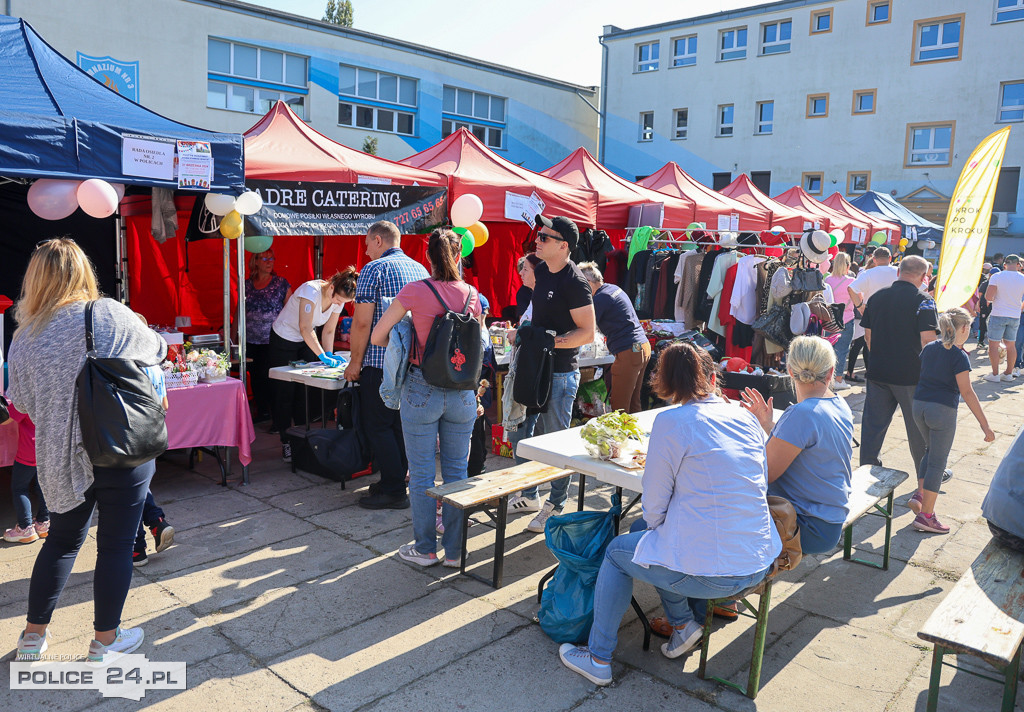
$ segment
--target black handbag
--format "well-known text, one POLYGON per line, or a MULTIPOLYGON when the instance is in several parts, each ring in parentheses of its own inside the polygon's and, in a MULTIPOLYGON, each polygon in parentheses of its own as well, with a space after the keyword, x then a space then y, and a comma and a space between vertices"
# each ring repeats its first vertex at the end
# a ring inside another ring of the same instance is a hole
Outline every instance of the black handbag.
POLYGON ((86 360, 77 378, 78 412, 81 428, 83 445, 94 467, 117 468, 133 468, 152 460, 166 451, 168 444, 164 410, 149 377, 134 360, 119 358, 101 358, 96 355, 93 331, 93 302, 88 302, 85 308, 86 360))
POLYGON ((351 427, 343 427, 344 417, 339 403, 338 429, 327 429, 311 430, 305 433, 306 441, 317 462, 331 479, 345 481, 368 467, 370 460, 370 450, 360 418, 359 388, 353 388, 340 391, 350 395, 345 399, 350 408, 351 427))
POLYGON ((4 396, 0 396, 0 426, 10 420, 10 415, 8 407, 8 401, 4 396))
POLYGON ((552 390, 554 369, 554 335, 542 329, 534 327, 526 321, 517 331, 516 336, 517 351, 515 365, 516 372, 513 384, 513 400, 528 408, 546 408, 552 390))
POLYGON ((824 279, 822 273, 816 268, 796 268, 792 271, 791 280, 792 290, 809 292, 822 291, 824 288, 824 279))
POLYGON ((841 332, 846 326, 844 319, 844 316, 846 305, 842 303, 833 303, 828 305, 828 307, 831 312, 836 325, 841 332))
POLYGON ((754 330, 760 332, 767 340, 787 349, 793 338, 789 325, 791 308, 776 304, 767 312, 756 319, 751 326, 754 330))
POLYGON ((469 313, 469 305, 474 293, 472 286, 462 311, 458 313, 451 311, 429 280, 423 280, 445 311, 435 317, 425 344, 420 366, 425 381, 435 387, 458 390, 476 390, 479 384, 483 361, 483 346, 480 322, 469 313))

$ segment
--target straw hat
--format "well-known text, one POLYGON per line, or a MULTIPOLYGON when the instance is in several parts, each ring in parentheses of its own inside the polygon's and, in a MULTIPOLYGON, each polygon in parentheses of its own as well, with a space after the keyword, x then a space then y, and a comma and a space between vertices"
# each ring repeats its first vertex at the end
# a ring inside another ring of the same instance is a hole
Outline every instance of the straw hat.
POLYGON ((802 254, 807 260, 813 263, 820 263, 828 259, 828 251, 831 246, 831 239, 828 233, 823 230, 804 231, 800 241, 799 247, 802 254))

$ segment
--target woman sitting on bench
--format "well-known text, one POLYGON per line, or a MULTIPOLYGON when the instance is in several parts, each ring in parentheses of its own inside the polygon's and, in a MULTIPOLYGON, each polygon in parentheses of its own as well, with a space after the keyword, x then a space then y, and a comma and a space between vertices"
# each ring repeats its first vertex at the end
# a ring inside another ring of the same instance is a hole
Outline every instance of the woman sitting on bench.
POLYGON ((789 407, 773 427, 772 398, 766 402, 757 391, 747 388, 742 395, 744 407, 754 414, 770 437, 766 447, 768 474, 768 494, 782 497, 791 502, 797 513, 802 551, 806 554, 826 553, 838 544, 849 509, 848 505, 851 492, 853 416, 845 401, 829 390, 836 364, 835 351, 828 342, 818 336, 801 336, 792 341, 786 363, 795 389, 797 403, 789 407))
POLYGON ((716 366, 706 351, 688 343, 677 343, 664 350, 651 384, 660 397, 678 405, 658 415, 654 422, 642 484, 643 517, 649 528, 616 537, 608 546, 595 584, 594 621, 587 646, 562 645, 558 653, 564 665, 597 685, 608 685, 612 680, 610 663, 622 617, 630 605, 634 579, 646 581, 655 586, 673 631, 670 640, 660 648, 666 657, 677 658, 697 648, 702 638, 702 627, 694 618, 687 598, 711 599, 738 594, 763 580, 783 546, 770 516, 766 500, 767 480, 764 455, 765 435, 755 418, 716 395, 716 366))

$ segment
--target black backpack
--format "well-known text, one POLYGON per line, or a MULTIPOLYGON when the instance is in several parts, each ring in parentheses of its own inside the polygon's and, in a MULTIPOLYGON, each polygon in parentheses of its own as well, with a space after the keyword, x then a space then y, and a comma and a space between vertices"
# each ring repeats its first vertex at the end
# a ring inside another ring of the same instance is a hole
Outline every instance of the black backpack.
POLYGON ((475 293, 472 286, 461 313, 451 311, 429 280, 423 280, 445 311, 435 317, 425 344, 420 365, 425 381, 435 387, 458 390, 474 390, 478 387, 483 361, 483 347, 480 322, 469 313, 469 305, 475 293))

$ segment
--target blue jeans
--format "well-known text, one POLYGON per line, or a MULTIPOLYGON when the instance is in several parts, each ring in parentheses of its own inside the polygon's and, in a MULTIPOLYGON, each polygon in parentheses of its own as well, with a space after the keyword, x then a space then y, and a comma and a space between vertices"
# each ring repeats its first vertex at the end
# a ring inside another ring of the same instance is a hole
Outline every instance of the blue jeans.
POLYGON ((94 590, 94 629, 98 631, 114 630, 120 623, 123 607, 132 578, 132 550, 150 482, 155 472, 155 460, 133 468, 93 468, 94 481, 84 494, 85 502, 65 513, 51 513, 51 528, 35 561, 30 582, 27 622, 34 624, 48 624, 80 550, 87 536, 94 508, 98 508, 97 553, 93 580, 94 590))
POLYGON ((1024 313, 1022 311, 1020 323, 1017 330, 1015 342, 1017 354, 1015 368, 1024 368, 1024 313))
POLYGON ((841 377, 845 368, 851 344, 853 339, 854 323, 852 318, 845 326, 838 339, 833 346, 836 357, 836 376, 841 377))
POLYGON ((49 513, 41 490, 38 484, 36 467, 14 461, 12 468, 11 491, 17 519, 17 526, 23 529, 33 524, 33 521, 45 522, 49 520, 49 513), (35 489, 38 501, 35 519, 33 520, 30 496, 31 489, 35 489))
POLYGON ((837 546, 842 535, 843 523, 831 523, 812 516, 802 514, 798 512, 797 519, 801 541, 801 549, 804 554, 818 554, 830 552, 837 546))
MULTIPOLYGON (((528 416, 526 421, 515 431, 510 434, 510 442, 514 453, 520 440, 537 435, 561 431, 570 428, 573 408, 579 384, 580 375, 579 370, 553 374, 552 392, 545 412, 535 415, 528 416)), ((567 497, 567 492, 571 477, 566 477, 552 482, 549 500, 557 510, 561 510, 567 497)), ((522 496, 532 498, 538 497, 538 487, 533 487, 522 491, 522 496)), ((526 461, 516 455, 515 461, 518 465, 526 461)))
MULTIPOLYGON (((466 479, 471 437, 476 417, 475 391, 437 388, 426 383, 419 368, 413 367, 410 371, 403 389, 400 413, 410 477, 409 488, 416 551, 423 553, 437 553, 436 500, 426 495, 426 490, 434 485, 436 477, 435 452, 439 440, 442 481, 446 484, 466 479)), ((459 510, 445 503, 442 510, 442 519, 445 529, 442 539, 446 559, 457 559, 461 557, 462 516, 459 510)))
POLYGON ((610 660, 617 644, 617 635, 623 616, 630 605, 634 579, 645 581, 653 585, 659 594, 663 609, 671 625, 679 627, 695 619, 687 598, 713 599, 733 596, 763 580, 768 570, 745 576, 696 576, 679 573, 658 565, 640 566, 632 561, 637 544, 645 532, 638 531, 615 537, 608 546, 596 582, 594 606, 594 621, 589 638, 589 650, 594 657, 606 661, 610 660))

